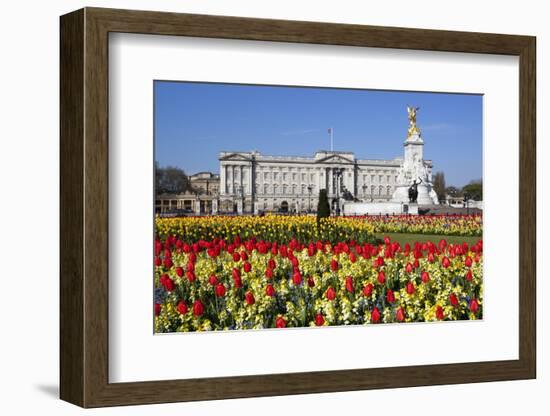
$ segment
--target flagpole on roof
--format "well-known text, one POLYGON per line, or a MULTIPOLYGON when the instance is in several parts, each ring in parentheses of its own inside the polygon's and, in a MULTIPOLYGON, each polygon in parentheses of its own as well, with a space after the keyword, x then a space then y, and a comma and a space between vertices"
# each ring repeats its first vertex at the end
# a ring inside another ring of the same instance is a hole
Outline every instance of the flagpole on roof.
POLYGON ((333 128, 329 128, 328 130, 330 135, 330 150, 332 153, 333 149, 333 128))

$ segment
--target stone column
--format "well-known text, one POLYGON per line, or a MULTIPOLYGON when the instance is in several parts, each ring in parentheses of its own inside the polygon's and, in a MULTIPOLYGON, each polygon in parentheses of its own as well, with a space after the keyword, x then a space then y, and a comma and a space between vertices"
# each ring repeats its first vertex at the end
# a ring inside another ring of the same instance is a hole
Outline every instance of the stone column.
POLYGON ((224 194, 227 192, 226 189, 226 166, 222 164, 220 164, 220 182, 219 193, 223 195, 224 194))
POLYGON ((213 199, 212 202, 212 214, 214 215, 218 214, 218 201, 217 199, 213 199))
POLYGON ((246 192, 251 195, 252 193, 252 169, 251 167, 247 167, 246 172, 247 170, 248 185, 247 190, 246 192))
POLYGON ((195 206, 195 214, 199 215, 200 213, 200 200, 201 199, 197 198, 194 200, 195 206))
POLYGON ((230 168, 230 185, 228 191, 232 194, 236 193, 235 192, 234 186, 235 180, 235 165, 231 165, 230 168))

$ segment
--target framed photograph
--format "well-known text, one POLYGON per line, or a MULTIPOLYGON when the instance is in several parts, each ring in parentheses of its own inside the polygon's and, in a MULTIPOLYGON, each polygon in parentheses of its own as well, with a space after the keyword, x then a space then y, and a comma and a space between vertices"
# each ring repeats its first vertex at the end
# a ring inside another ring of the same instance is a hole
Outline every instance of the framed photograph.
POLYGON ((535 285, 536 220, 535 163, 535 37, 91 8, 61 16, 61 267, 60 344, 61 398, 83 407, 92 407, 525 379, 536 378, 535 285))

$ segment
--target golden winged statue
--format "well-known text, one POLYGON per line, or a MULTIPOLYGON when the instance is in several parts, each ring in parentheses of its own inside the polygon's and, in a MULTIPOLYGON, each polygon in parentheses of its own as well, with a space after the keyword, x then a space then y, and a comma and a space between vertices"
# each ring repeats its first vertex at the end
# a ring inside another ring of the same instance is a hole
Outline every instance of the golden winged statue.
POLYGON ((420 108, 421 107, 407 106, 408 115, 409 123, 408 133, 408 137, 410 137, 414 135, 420 135, 420 129, 417 127, 416 122, 416 118, 417 112, 420 108))

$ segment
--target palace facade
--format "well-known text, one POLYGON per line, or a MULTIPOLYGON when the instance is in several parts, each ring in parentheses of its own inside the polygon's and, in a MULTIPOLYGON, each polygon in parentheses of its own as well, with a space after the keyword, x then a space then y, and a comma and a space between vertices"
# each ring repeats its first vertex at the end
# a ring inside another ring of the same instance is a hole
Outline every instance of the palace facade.
MULTIPOLYGON (((396 158, 391 160, 357 159, 353 152, 329 151, 318 151, 311 157, 273 156, 252 152, 221 152, 219 157, 220 173, 218 211, 223 212, 253 213, 275 211, 284 212, 307 212, 316 210, 319 191, 326 188, 330 203, 335 206, 338 198, 372 202, 381 202, 390 201, 400 178, 399 173, 403 163, 403 158, 396 158)), ((424 166, 431 180, 432 162, 424 159, 424 166)))

